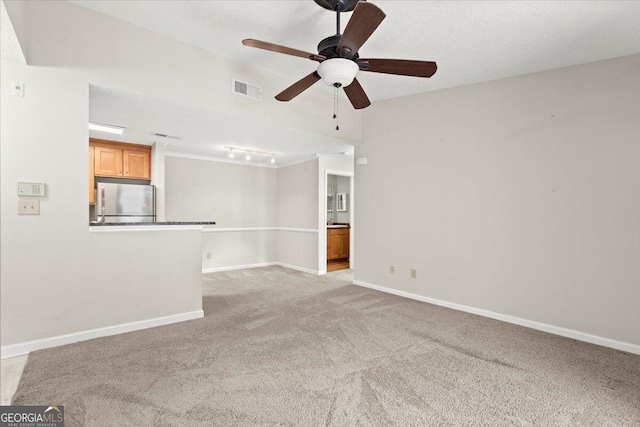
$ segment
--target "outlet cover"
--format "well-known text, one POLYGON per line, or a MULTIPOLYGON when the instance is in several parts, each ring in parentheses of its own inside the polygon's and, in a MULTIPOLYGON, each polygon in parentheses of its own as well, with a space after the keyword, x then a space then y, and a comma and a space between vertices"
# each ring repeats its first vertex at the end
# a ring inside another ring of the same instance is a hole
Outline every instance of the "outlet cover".
POLYGON ((417 270, 415 269, 411 269, 411 278, 417 278, 417 270))
POLYGON ((390 266, 390 274, 395 274, 395 266, 390 266))
POLYGON ((206 254, 206 259, 211 259, 211 254, 212 253, 208 252, 206 254))
POLYGON ((39 215, 40 213, 39 200, 18 200, 18 215, 39 215))

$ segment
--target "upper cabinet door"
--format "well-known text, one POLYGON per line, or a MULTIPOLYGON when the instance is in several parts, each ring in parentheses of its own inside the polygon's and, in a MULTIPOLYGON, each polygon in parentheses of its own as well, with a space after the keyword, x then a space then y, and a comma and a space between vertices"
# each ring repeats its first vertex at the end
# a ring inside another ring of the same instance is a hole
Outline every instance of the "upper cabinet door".
POLYGON ((129 178, 143 179, 150 180, 150 151, 141 151, 125 149, 123 153, 124 160, 123 161, 124 169, 123 176, 129 178))
POLYGON ((123 163, 123 153, 122 149, 95 146, 94 151, 94 156, 95 176, 111 176, 122 177, 123 175, 122 167, 123 163))

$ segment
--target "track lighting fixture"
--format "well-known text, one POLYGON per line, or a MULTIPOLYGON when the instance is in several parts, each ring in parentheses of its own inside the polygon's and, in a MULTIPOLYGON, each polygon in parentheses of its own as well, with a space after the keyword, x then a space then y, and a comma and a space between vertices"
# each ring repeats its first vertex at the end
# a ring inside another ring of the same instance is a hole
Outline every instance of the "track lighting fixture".
POLYGON ((269 161, 272 165, 276 163, 276 158, 277 154, 272 152, 266 152, 262 151, 243 148, 228 146, 224 146, 225 149, 229 150, 229 158, 234 158, 234 153, 236 152, 245 153, 245 160, 250 162, 251 158, 251 154, 255 154, 259 156, 266 156, 270 157, 269 161))

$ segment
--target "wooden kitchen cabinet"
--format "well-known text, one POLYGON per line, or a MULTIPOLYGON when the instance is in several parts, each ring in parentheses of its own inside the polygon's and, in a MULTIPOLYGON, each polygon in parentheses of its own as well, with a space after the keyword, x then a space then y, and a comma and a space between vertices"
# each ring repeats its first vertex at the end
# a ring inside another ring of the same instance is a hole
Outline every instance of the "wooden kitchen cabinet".
POLYGON ((117 148, 97 146, 94 146, 94 175, 99 176, 122 177, 123 150, 117 148))
POLYGON ((150 151, 124 149, 123 152, 123 176, 132 179, 141 179, 150 180, 150 151))
POLYGON ((110 141, 90 138, 90 146, 94 148, 94 176, 149 180, 151 179, 151 147, 142 145, 121 143, 110 141))
POLYGON ((350 232, 349 228, 331 228, 327 230, 327 260, 349 259, 349 244, 350 232))
POLYGON ((89 205, 95 205, 95 177, 104 177, 128 179, 151 180, 151 147, 149 146, 116 142, 105 140, 89 138, 89 205))

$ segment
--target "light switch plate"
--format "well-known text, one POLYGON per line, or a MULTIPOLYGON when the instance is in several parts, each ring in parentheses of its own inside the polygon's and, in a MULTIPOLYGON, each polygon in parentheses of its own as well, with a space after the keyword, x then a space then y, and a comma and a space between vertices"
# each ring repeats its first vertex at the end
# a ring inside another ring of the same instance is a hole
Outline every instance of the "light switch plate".
POLYGON ((24 83, 19 83, 13 82, 12 85, 11 94, 14 96, 24 97, 24 83))
POLYGON ((45 196, 45 184, 43 183, 18 182, 17 191, 18 196, 45 196))
POLYGON ((18 200, 18 215, 39 215, 40 213, 39 200, 29 200, 25 199, 23 200, 18 200))

